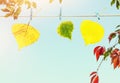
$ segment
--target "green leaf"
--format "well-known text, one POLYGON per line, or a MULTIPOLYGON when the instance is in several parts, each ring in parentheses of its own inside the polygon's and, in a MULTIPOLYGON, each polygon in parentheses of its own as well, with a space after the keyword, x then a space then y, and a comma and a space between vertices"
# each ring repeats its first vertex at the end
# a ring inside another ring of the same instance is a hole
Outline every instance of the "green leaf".
POLYGON ((111 7, 114 3, 115 5, 115 0, 112 0, 111 3, 111 7))
POLYGON ((120 30, 120 29, 116 29, 118 30, 115 30, 115 32, 119 32, 120 30))
POLYGON ((116 28, 119 28, 120 26, 120 25, 117 25, 116 28))
POLYGON ((69 39, 72 39, 72 34, 74 27, 73 23, 70 21, 63 21, 65 22, 61 22, 57 29, 57 33, 61 36, 69 39))
POLYGON ((120 44, 120 39, 118 39, 118 43, 120 44))
POLYGON ((104 60, 109 56, 113 48, 111 47, 112 48, 108 48, 108 49, 104 54, 104 60))
POLYGON ((119 9, 120 4, 118 0, 117 0, 116 4, 116 8, 119 9))
POLYGON ((107 52, 109 51, 105 52, 104 56, 104 60, 109 56, 109 52, 107 52))
POLYGON ((120 35, 118 35, 118 44, 120 44, 120 35))
POLYGON ((116 33, 114 32, 110 34, 108 38, 109 39, 109 43, 112 42, 110 41, 116 37, 116 33))

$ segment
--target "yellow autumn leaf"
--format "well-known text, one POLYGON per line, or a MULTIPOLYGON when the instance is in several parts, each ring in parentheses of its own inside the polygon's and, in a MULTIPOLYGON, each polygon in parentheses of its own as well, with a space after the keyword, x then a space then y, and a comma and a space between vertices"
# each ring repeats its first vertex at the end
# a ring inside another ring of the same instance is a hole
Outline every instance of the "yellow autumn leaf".
POLYGON ((29 0, 25 0, 25 4, 27 5, 27 9, 31 8, 31 2, 29 0))
POLYGON ((35 2, 32 2, 33 9, 34 8, 38 7, 37 6, 35 2))
POLYGON ((60 4, 61 4, 63 0, 59 0, 60 4))
POLYGON ((24 47, 28 46, 32 44, 38 40, 40 35, 39 31, 37 30, 33 27, 29 25, 29 26, 26 24, 14 24, 12 27, 12 32, 14 36, 15 37, 18 44, 19 49, 20 49, 24 47))
POLYGON ((17 19, 19 15, 21 12, 21 7, 18 7, 14 13, 13 17, 15 18, 13 19, 17 19))
POLYGON ((51 3, 55 0, 49 0, 49 3, 51 3))
POLYGON ((12 13, 8 13, 3 17, 7 17, 12 16, 12 13))
POLYGON ((97 42, 101 41, 104 36, 104 30, 103 26, 96 22, 94 22, 89 20, 85 20, 81 23, 80 30, 80 31, 84 40, 86 45, 91 44, 97 43, 97 42))
POLYGON ((17 0, 17 2, 18 6, 22 5, 24 2, 24 0, 17 0))
POLYGON ((10 11, 7 7, 0 10, 4 11, 2 12, 10 12, 10 11))
POLYGON ((8 6, 4 9, 1 10, 4 12, 9 12, 3 17, 8 17, 13 15, 14 13, 15 8, 13 7, 8 6))

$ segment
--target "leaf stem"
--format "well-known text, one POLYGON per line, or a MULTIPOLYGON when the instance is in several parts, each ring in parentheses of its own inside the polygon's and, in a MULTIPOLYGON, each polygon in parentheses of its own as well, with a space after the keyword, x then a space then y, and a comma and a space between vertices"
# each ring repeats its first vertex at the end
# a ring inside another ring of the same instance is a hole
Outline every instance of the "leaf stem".
POLYGON ((97 71, 98 72, 104 60, 104 57, 98 66, 97 71))
POLYGON ((119 43, 117 43, 111 47, 115 48, 115 46, 119 43))

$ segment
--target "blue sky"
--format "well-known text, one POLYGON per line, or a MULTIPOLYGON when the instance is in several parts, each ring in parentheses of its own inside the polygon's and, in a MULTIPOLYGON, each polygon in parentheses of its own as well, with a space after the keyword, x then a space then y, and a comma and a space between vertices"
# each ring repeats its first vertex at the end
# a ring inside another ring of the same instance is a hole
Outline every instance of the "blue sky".
MULTIPOLYGON (((120 17, 100 17, 101 19, 99 22, 96 17, 94 18, 90 17, 92 18, 85 17, 87 18, 62 18, 61 22, 62 21, 67 20, 71 20, 74 24, 74 28, 73 36, 72 40, 65 39, 59 36, 56 31, 58 24, 60 23, 59 18, 33 18, 31 25, 38 29, 40 32, 40 37, 39 41, 32 45, 22 49, 23 50, 18 50, 18 47, 14 37, 13 36, 11 30, 12 24, 17 23, 27 23, 29 19, 30 18, 19 18, 19 19, 15 21, 11 18, 0 18, 0 34, 1 32, 0 39, 0 83, 89 83, 90 79, 89 76, 90 72, 95 71, 99 62, 100 61, 96 62, 95 57, 93 54, 93 48, 98 45, 104 45, 107 47, 111 46, 111 43, 109 46, 107 38, 109 34, 109 33, 113 31, 115 26, 119 24, 119 21, 120 17), (105 35, 102 41, 98 43, 93 45, 85 46, 83 39, 82 40, 81 34, 79 30, 81 21, 88 19, 94 21, 98 21, 102 26, 103 24, 105 31, 105 35)), ((112 7, 110 6, 110 2, 111 0, 78 0, 63 0, 63 15, 74 15, 94 14, 97 12, 101 14, 119 14, 119 10, 117 10, 114 6, 112 7)), ((120 70, 118 69, 114 70, 112 66, 109 57, 102 65, 99 72, 100 79, 100 83, 116 83, 120 82, 120 70)), ((57 0, 51 4, 50 5, 47 1, 49 0, 42 1, 44 0, 37 0, 40 4, 38 8, 34 10, 34 15, 58 15, 59 13, 59 5, 57 0)), ((23 15, 29 15, 28 9, 20 14, 23 15)))

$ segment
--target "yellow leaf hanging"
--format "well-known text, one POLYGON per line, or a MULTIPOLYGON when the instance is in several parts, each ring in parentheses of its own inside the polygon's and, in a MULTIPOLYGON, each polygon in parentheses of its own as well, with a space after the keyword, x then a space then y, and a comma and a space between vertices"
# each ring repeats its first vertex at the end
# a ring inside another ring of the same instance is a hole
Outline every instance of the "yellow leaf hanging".
POLYGON ((51 3, 55 0, 49 0, 49 3, 51 3))
POLYGON ((96 22, 95 22, 88 20, 84 20, 81 24, 80 29, 81 33, 86 45, 91 44, 97 43, 97 42, 101 41, 104 35, 104 30, 103 26, 96 22))
POLYGON ((38 7, 36 6, 38 5, 34 2, 32 2, 33 9, 34 8, 38 7))
POLYGON ((63 0, 59 0, 60 4, 61 4, 63 0))
POLYGON ((15 37, 18 44, 19 48, 20 49, 24 47, 28 46, 32 44, 38 40, 40 35, 39 31, 37 30, 33 27, 27 24, 14 24, 12 27, 12 32, 15 37))

